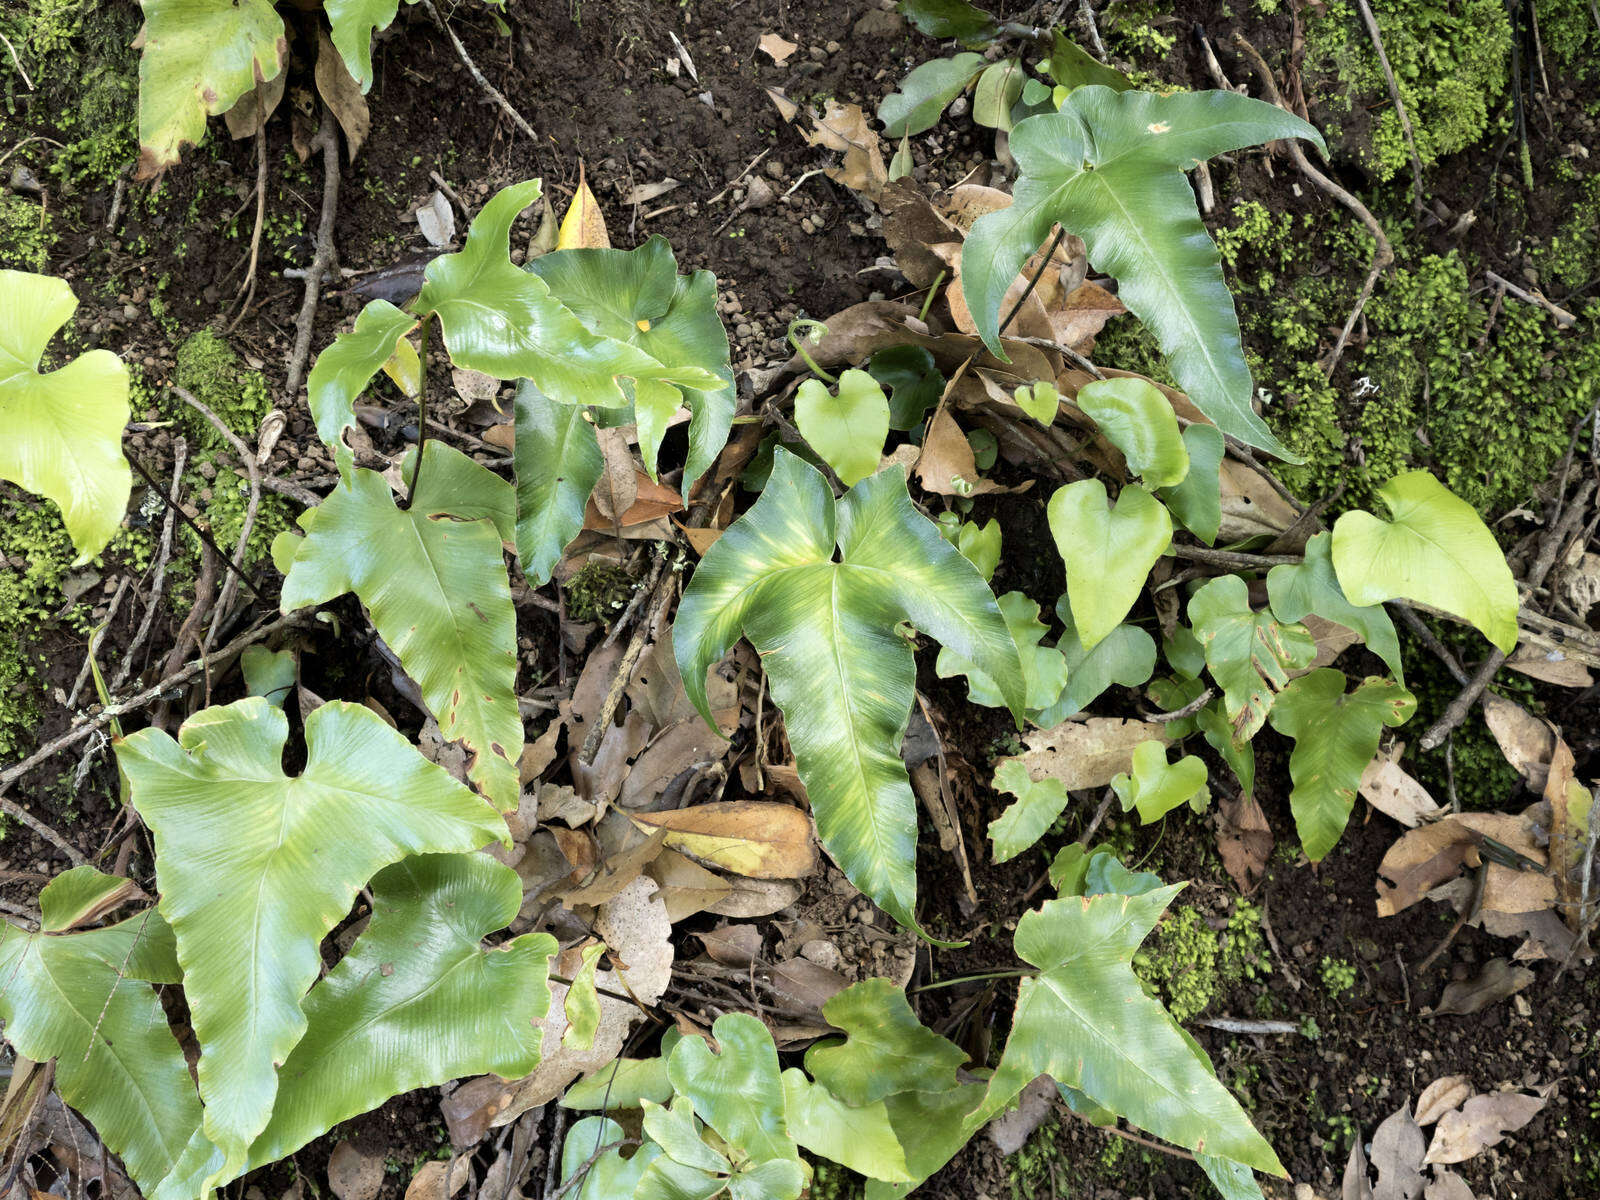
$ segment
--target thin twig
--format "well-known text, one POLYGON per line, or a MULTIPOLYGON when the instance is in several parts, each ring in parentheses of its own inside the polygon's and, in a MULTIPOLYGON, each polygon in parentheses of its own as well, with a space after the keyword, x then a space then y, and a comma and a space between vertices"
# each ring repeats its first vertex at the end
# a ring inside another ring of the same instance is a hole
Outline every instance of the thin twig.
POLYGON ((1200 1019, 1199 1024, 1224 1032, 1240 1034, 1301 1034, 1302 1026, 1293 1022, 1281 1020, 1253 1020, 1225 1017, 1200 1019))
POLYGON ((324 102, 321 123, 313 145, 322 151, 325 176, 314 259, 305 279, 305 291, 296 323, 296 336, 286 379, 285 406, 294 403, 304 380, 322 282, 334 259, 334 237, 340 178, 338 121, 324 102))
POLYGON ((1359 9, 1386 81, 1409 152, 1413 176, 1413 197, 1415 213, 1420 216, 1423 210, 1423 191, 1422 170, 1416 144, 1413 128, 1386 52, 1378 24, 1367 0, 1356 0, 1359 9))
POLYGON ((179 506, 179 490, 188 452, 186 439, 180 436, 175 440, 173 477, 149 599, 139 627, 124 654, 110 688, 113 694, 120 691, 133 669, 139 651, 148 637, 163 594, 167 565, 170 557, 175 526, 174 514, 179 506))
POLYGON ((1440 642, 1433 632, 1410 605, 1399 603, 1392 603, 1387 606, 1397 614, 1419 639, 1445 666, 1457 683, 1463 685, 1468 683, 1470 677, 1454 654, 1440 642))
POLYGON ((265 119, 261 112, 261 96, 259 89, 254 93, 259 123, 256 140, 257 161, 256 210, 246 275, 236 296, 242 297, 239 311, 227 331, 230 335, 248 313, 255 296, 260 244, 264 226, 268 161, 268 148, 265 119))
POLYGON ((1230 571, 1260 569, 1281 565, 1301 565, 1304 561, 1303 556, 1289 555, 1273 555, 1221 550, 1175 544, 1170 548, 1175 556, 1189 560, 1222 567, 1230 571))
POLYGON ((1484 270, 1485 278, 1522 301, 1543 308, 1556 320, 1558 326, 1565 328, 1573 326, 1578 319, 1575 315, 1555 304, 1540 293, 1527 291, 1491 270, 1484 270))
MULTIPOLYGON (((217 556, 230 570, 234 569, 231 562, 224 558, 211 535, 197 524, 178 504, 169 505, 169 511, 175 514, 200 540, 204 546, 217 556)), ((124 454, 128 462, 150 488, 166 503, 168 498, 160 489, 160 485, 151 475, 137 457, 131 454, 124 454)), ((240 580, 257 599, 261 595, 252 582, 241 574, 240 580)))
POLYGON ((461 61, 475 81, 496 103, 507 116, 532 140, 537 141, 537 134, 504 95, 485 78, 453 30, 445 21, 431 0, 420 1, 435 23, 448 37, 461 61))
POLYGON ((643 652, 645 644, 664 612, 666 602, 670 600, 675 573, 664 570, 665 558, 658 561, 658 573, 651 587, 653 599, 646 617, 638 623, 618 665, 600 710, 580 749, 579 759, 585 765, 592 765, 607 729, 610 725, 635 667, 643 652))
POLYGON ((1201 710, 1215 696, 1214 688, 1207 687, 1202 693, 1189 703, 1177 710, 1147 714, 1145 719, 1153 722, 1164 723, 1176 721, 1193 715, 1201 710))
POLYGON ((11 41, 0 31, 0 42, 3 42, 16 68, 29 92, 34 91, 34 86, 22 64, 15 48, 11 41))
POLYGON ((1091 4, 1091 0, 1079 0, 1079 11, 1098 58, 1103 61, 1106 57, 1107 52, 1099 32, 1091 4))

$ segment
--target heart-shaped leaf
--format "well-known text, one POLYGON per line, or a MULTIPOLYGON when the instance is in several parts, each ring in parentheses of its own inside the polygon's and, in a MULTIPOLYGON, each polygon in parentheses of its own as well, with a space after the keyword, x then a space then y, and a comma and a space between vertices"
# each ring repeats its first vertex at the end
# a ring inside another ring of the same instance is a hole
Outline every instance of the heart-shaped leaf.
POLYGON ((1406 598, 1446 611, 1471 623, 1507 655, 1516 647, 1519 601, 1516 583, 1495 538, 1473 508, 1424 470, 1399 474, 1377 490, 1393 517, 1388 523, 1364 511, 1346 512, 1333 527, 1331 558, 1340 588, 1355 606, 1375 605, 1391 599, 1406 598))
POLYGON ((1114 778, 1111 785, 1121 801, 1124 812, 1137 810, 1142 823, 1152 823, 1205 790, 1208 773, 1205 761, 1190 755, 1182 755, 1176 763, 1168 763, 1165 743, 1151 739, 1134 748, 1131 774, 1123 773, 1114 778))
POLYGON ((1095 423, 1101 433, 1125 456, 1129 470, 1140 477, 1149 489, 1179 485, 1189 470, 1189 457, 1171 404, 1153 384, 1142 378, 1124 377, 1097 380, 1079 389, 1075 402, 1095 423))
POLYGON ((122 522, 131 489, 131 472, 121 450, 121 432, 129 417, 127 367, 107 349, 90 350, 60 369, 41 375, 37 366, 53 335, 70 319, 78 304, 66 280, 40 275, 0 269, 0 417, 7 429, 0 441, 0 477, 55 502, 78 553, 77 566, 101 551, 122 522))
POLYGON ((889 429, 890 406, 878 382, 865 371, 850 369, 841 374, 836 396, 818 379, 807 379, 799 386, 795 401, 795 424, 807 441, 848 487, 876 472, 889 429))
POLYGON ((1228 91, 1182 92, 1167 96, 1088 85, 1071 91, 1059 112, 1031 116, 1012 129, 1009 147, 1021 170, 1011 206, 979 217, 964 245, 962 289, 978 331, 992 352, 1004 358, 998 332, 1002 299, 1019 270, 1058 224, 1085 242, 1091 264, 1119 280, 1118 298, 1156 335, 1176 379, 1203 413, 1229 434, 1286 458, 1288 453, 1250 406, 1254 389, 1231 296, 1222 275, 1220 257, 1201 220, 1194 195, 1182 172, 1217 154, 1278 138, 1303 137, 1323 146, 1317 130, 1278 107, 1228 91))
POLYGON ((1104 895, 1055 899, 1020 918, 1015 937, 1016 953, 1041 971, 1020 984, 1011 1033, 989 1089, 989 1102, 1014 1095, 1037 1075, 1046 1074, 1158 1136, 1188 1149, 1223 1155, 1270 1174, 1285 1174, 1276 1156, 1214 1074, 1189 1049, 1182 1032, 1162 1006, 1145 993, 1131 966, 1132 956, 1182 886, 1174 885, 1136 896, 1104 895))
POLYGON ((923 1025, 912 1010, 904 991, 883 978, 860 981, 833 996, 822 1008, 829 1023, 847 1034, 844 1042, 819 1043, 806 1053, 806 1068, 817 1082, 846 1104, 858 1107, 907 1091, 946 1091, 956 1086, 956 1071, 967 1059, 961 1049, 923 1025))
POLYGON ((280 602, 284 612, 329 601, 351 590, 363 601, 376 628, 418 686, 446 740, 461 740, 472 754, 468 775, 502 811, 517 806, 519 792, 517 766, 524 734, 514 691, 516 670, 515 617, 501 543, 513 534, 512 489, 501 479, 460 452, 435 440, 427 443, 417 491, 407 509, 398 507, 384 478, 373 470, 355 469, 322 504, 305 515, 306 537, 282 534, 273 555, 289 562, 280 602), (493 519, 465 519, 479 513, 493 519))
POLYGON ((786 1128, 783 1090, 773 1036, 759 1020, 745 1013, 731 1013, 718 1017, 711 1031, 719 1049, 714 1053, 703 1038, 687 1037, 674 1046, 667 1069, 676 1092, 692 1101, 695 1111, 732 1148, 751 1162, 797 1158, 796 1147, 786 1128))
POLYGON ((1066 565, 1067 593, 1079 639, 1084 649, 1091 650, 1123 621, 1138 597, 1151 568, 1172 540, 1172 525, 1168 511, 1145 490, 1134 484, 1122 488, 1115 506, 1110 505, 1105 486, 1098 478, 1074 482, 1057 490, 1048 504, 1047 515, 1054 541, 1066 565))
MULTIPOLYGON (((107 927, 68 934, 30 933, 8 922, 0 924, 0 1018, 5 1022, 5 1037, 19 1054, 39 1062, 57 1059, 55 1083, 62 1099, 90 1120, 106 1146, 119 1155, 142 1192, 149 1195, 177 1163, 202 1114, 179 1043, 169 1027, 153 983, 176 984, 180 979, 172 931, 154 909, 107 927)), ((72 893, 93 882, 115 887, 126 883, 84 867, 47 884, 39 899, 46 926, 62 926, 81 905, 72 893)))
POLYGON ((689 696, 710 723, 705 671, 744 633, 761 654, 815 817, 819 840, 854 884, 907 926, 914 926, 916 805, 899 751, 915 695, 915 664, 910 647, 894 630, 902 620, 936 637, 995 679, 1013 713, 1020 715, 1025 697, 1016 647, 992 594, 978 573, 913 506, 899 467, 867 477, 836 503, 821 472, 779 447, 762 497, 708 551, 687 588, 674 625, 674 650, 689 696), (833 560, 836 536, 842 561, 833 560))
POLYGON ((1389 680, 1369 677, 1347 695, 1345 674, 1333 668, 1320 668, 1295 679, 1281 692, 1271 710, 1272 727, 1296 741, 1290 757, 1291 806, 1304 850, 1311 861, 1319 861, 1333 848, 1346 826, 1363 772, 1377 752, 1383 727, 1403 724, 1415 709, 1416 699, 1405 688, 1389 680))
POLYGON ((1006 862, 1039 841, 1060 816, 1070 799, 1061 780, 1048 776, 1034 781, 1020 759, 1003 759, 997 767, 992 783, 996 791, 1018 797, 987 829, 994 846, 994 862, 1006 862))
POLYGON ((1247 584, 1241 577, 1229 575, 1213 579, 1196 591, 1190 600, 1188 613, 1195 635, 1203 647, 1207 666, 1223 691, 1227 715, 1234 727, 1236 741, 1248 741, 1261 728, 1278 692, 1289 683, 1289 671, 1307 667, 1317 654, 1315 640, 1303 625, 1279 623, 1270 612, 1256 612, 1250 609, 1247 584))
POLYGON ((370 382, 393 356, 399 341, 418 325, 417 318, 382 299, 370 301, 359 314, 353 329, 337 336, 332 344, 319 354, 308 378, 308 401, 321 441, 337 451, 343 450, 342 432, 355 424, 354 403, 370 382))
POLYGON ((300 1001, 321 970, 318 942, 348 913, 359 889, 377 870, 412 853, 472 851, 508 836, 498 815, 365 707, 336 701, 313 711, 304 723, 308 762, 299 776, 287 776, 281 763, 289 725, 283 713, 258 697, 204 710, 183 724, 177 741, 156 728, 142 730, 117 743, 118 764, 128 784, 129 802, 154 834, 161 913, 174 931, 193 1028, 201 1050, 198 1073, 204 1109, 204 1135, 224 1150, 223 1174, 242 1168, 250 1145, 267 1124, 279 1085, 277 1069, 307 1029, 300 1001))
POLYGON ((1402 685, 1404 677, 1399 644, 1391 618, 1381 605, 1357 606, 1351 603, 1340 588, 1331 557, 1332 534, 1325 532, 1313 536, 1306 545, 1304 563, 1295 566, 1283 565, 1273 567, 1267 574, 1268 593, 1273 614, 1282 622, 1299 622, 1311 613, 1356 632, 1365 644, 1388 665, 1402 685))

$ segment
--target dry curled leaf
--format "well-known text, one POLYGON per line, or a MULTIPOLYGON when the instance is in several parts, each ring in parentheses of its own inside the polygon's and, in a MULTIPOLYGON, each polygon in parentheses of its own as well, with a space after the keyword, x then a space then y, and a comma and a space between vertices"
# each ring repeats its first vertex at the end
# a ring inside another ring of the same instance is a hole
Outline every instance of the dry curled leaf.
POLYGON ((318 93, 334 114, 347 141, 349 160, 353 161, 370 130, 371 120, 369 107, 360 86, 350 74, 342 56, 334 47, 327 31, 319 25, 317 29, 318 45, 314 79, 318 93))
POLYGON ((1250 894, 1262 880, 1274 846, 1272 831, 1259 804, 1252 795, 1246 794, 1236 799, 1226 796, 1220 799, 1217 818, 1218 849, 1225 869, 1243 894, 1250 894))
POLYGON ((1551 728, 1519 705, 1493 693, 1483 695, 1485 721, 1506 759, 1533 789, 1542 790, 1548 776, 1550 759, 1555 750, 1556 738, 1551 728))
POLYGON ((1447 1111, 1458 1106, 1471 1096, 1472 1091, 1468 1076, 1459 1074, 1441 1077, 1429 1084, 1418 1097, 1415 1118, 1417 1124, 1422 1127, 1433 1123, 1447 1111))
POLYGON ((1530 677, 1558 686, 1585 689, 1594 683, 1593 676, 1586 664, 1567 657, 1560 649, 1547 649, 1524 642, 1506 662, 1508 667, 1530 677))
POLYGON ((674 811, 629 814, 642 832, 664 831, 666 844, 707 866, 755 879, 796 879, 814 872, 818 861, 811 819, 804 811, 790 805, 763 801, 729 801, 708 803, 674 811))
MULTIPOLYGON (((1476 867, 1481 861, 1479 847, 1487 836, 1543 867, 1545 852, 1537 845, 1534 827, 1526 814, 1469 813, 1453 815, 1406 833, 1388 850, 1379 866, 1377 913, 1388 917, 1418 902, 1438 885, 1454 877, 1463 866, 1476 867)), ((1490 860, 1487 865, 1482 909, 1505 913, 1529 912, 1550 907, 1556 900, 1554 881, 1541 870, 1519 871, 1490 860)))
POLYGON ((1068 791, 1108 786, 1116 775, 1131 772, 1133 748, 1144 741, 1157 740, 1169 745, 1166 727, 1158 723, 1116 718, 1092 718, 1083 722, 1069 721, 1048 730, 1036 730, 1024 735, 1025 752, 1018 756, 1034 781, 1049 777, 1058 779, 1068 791))
POLYGON ((1435 802, 1425 787, 1398 764, 1403 745, 1398 743, 1387 752, 1381 752, 1365 768, 1359 784, 1359 792, 1372 806, 1408 828, 1413 828, 1446 812, 1435 802))
POLYGON ((733 889, 727 881, 674 850, 664 849, 646 869, 646 873, 657 883, 657 893, 666 904, 669 920, 675 924, 704 910, 727 897, 733 889))
POLYGON ((776 33, 766 33, 761 36, 758 42, 759 49, 764 53, 777 65, 784 65, 798 48, 798 44, 788 40, 776 33))
POLYGON ((1509 1133, 1519 1130, 1531 1121, 1547 1103, 1547 1097, 1516 1092, 1499 1092, 1473 1096, 1460 1109, 1447 1112, 1441 1116, 1426 1155, 1425 1162, 1451 1164, 1466 1161, 1499 1142, 1509 1133))
POLYGON ((1469 1015, 1480 1011, 1531 985, 1535 977, 1533 972, 1525 967, 1512 965, 1505 958, 1495 958, 1484 964, 1476 976, 1469 980, 1450 982, 1444 989, 1440 1002, 1435 1008, 1432 1015, 1469 1015))

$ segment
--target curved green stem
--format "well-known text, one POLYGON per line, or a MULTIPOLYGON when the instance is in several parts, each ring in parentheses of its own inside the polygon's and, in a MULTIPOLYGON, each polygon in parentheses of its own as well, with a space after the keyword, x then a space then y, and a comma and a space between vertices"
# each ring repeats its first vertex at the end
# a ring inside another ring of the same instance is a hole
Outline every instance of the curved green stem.
POLYGON ((827 327, 825 323, 809 318, 798 318, 790 323, 787 332, 788 341, 798 355, 804 360, 808 367, 815 375, 829 383, 837 385, 839 379, 816 363, 796 333, 801 330, 817 331, 808 338, 814 344, 827 334, 827 327))

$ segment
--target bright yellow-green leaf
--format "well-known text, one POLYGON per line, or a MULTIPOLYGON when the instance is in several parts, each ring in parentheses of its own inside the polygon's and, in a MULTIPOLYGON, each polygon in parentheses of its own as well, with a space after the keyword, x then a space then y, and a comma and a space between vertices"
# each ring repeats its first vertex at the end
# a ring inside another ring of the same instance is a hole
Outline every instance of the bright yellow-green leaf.
POLYGON ((582 949, 580 967, 568 989, 564 1007, 567 1027, 562 1036, 563 1049, 583 1052, 591 1049, 598 1029, 601 1014, 595 979, 597 962, 606 949, 604 943, 596 942, 582 949))
POLYGON ((411 361, 421 363, 405 336, 418 324, 417 318, 384 300, 372 300, 362 309, 352 330, 337 336, 318 356, 308 378, 308 402, 315 421, 319 438, 332 449, 343 450, 342 432, 355 425, 354 404, 376 374, 387 367, 403 345, 411 351, 411 361))
POLYGON ((1168 763, 1165 743, 1152 739, 1135 746, 1132 757, 1132 773, 1117 774, 1111 785, 1121 801, 1124 812, 1137 810, 1142 823, 1149 824, 1161 818, 1166 813, 1205 792, 1208 770, 1204 761, 1191 755, 1183 755, 1174 763, 1168 763))
POLYGON ((1094 381, 1080 389, 1075 402, 1113 445, 1123 453, 1130 471, 1140 476, 1148 489, 1174 486, 1182 482, 1189 469, 1189 457, 1170 402, 1152 383, 1142 378, 1122 377, 1094 381))
POLYGON ((55 502, 78 552, 78 566, 103 549, 121 523, 131 490, 131 472, 121 450, 121 432, 129 417, 127 368, 109 350, 93 349, 57 370, 41 375, 37 366, 52 337, 71 317, 78 304, 65 279, 0 269, 0 419, 6 427, 0 442, 0 477, 55 502))
POLYGON ((841 480, 849 487, 877 471, 889 428, 889 403, 877 381, 865 371, 850 369, 842 372, 836 394, 832 394, 821 380, 807 379, 799 387, 795 401, 795 424, 812 448, 832 467, 841 480))
POLYGON ((1516 645, 1519 602, 1516 584, 1495 538, 1473 508, 1424 470, 1399 474, 1377 490, 1393 517, 1388 523, 1364 511, 1346 512, 1334 525, 1331 557, 1340 587, 1354 606, 1374 605, 1402 597, 1444 610, 1473 624, 1497 647, 1509 655, 1516 645))
POLYGON ((998 566, 1001 555, 1002 541, 1002 530, 997 520, 991 518, 981 527, 974 522, 962 522, 956 533, 955 544, 962 555, 975 566, 986 581, 990 580, 998 566))
POLYGON ((1213 579, 1195 592, 1190 600, 1188 613, 1195 635, 1203 647, 1207 666, 1223 691, 1227 715, 1234 728, 1236 741, 1248 741, 1261 728, 1278 692, 1289 683, 1289 671, 1307 667, 1317 654, 1314 637, 1301 625, 1279 623, 1270 612, 1255 612, 1250 608, 1247 585, 1241 577, 1228 575, 1213 579))
POLYGON ((865 1106, 848 1106, 797 1068, 790 1068, 782 1073, 788 1125, 798 1144, 812 1153, 831 1160, 868 1177, 891 1182, 912 1182, 903 1150, 890 1123, 886 1104, 881 1100, 865 1106))
POLYGON ((180 148, 204 138, 206 117, 226 112, 259 81, 273 79, 280 73, 288 47, 284 24, 270 0, 141 0, 145 22, 138 43, 142 48, 139 70, 140 90, 139 102, 140 178, 152 178, 178 160, 180 148))
POLYGON ((1036 781, 1032 779, 1026 767, 1019 759, 1003 759, 997 767, 992 783, 996 791, 1017 797, 988 827, 988 834, 994 846, 994 862, 1006 862, 1039 841, 1064 810, 1070 798, 1060 780, 1049 776, 1036 781))
POLYGON ((1057 702, 1033 718, 1041 728, 1049 729, 1084 710, 1110 686, 1138 687, 1150 679, 1156 663, 1156 647, 1151 635, 1136 625, 1120 624, 1090 649, 1086 649, 1078 636, 1068 596, 1058 598, 1055 611, 1065 628, 1056 645, 1066 664, 1067 683, 1057 702))
POLYGON ((1067 591, 1078 635, 1084 648, 1090 650, 1122 622, 1138 598, 1151 568, 1172 540, 1172 525, 1168 511, 1143 488, 1130 484, 1122 488, 1114 507, 1109 503, 1105 486, 1098 478, 1077 481, 1058 489, 1049 502, 1047 512, 1051 532, 1066 567, 1067 591))
POLYGON ((1403 667, 1397 634, 1387 612, 1379 603, 1358 608, 1346 598, 1338 583, 1331 556, 1331 534, 1324 532, 1313 536, 1306 545, 1304 563, 1295 566, 1283 565, 1273 567, 1267 574, 1267 585, 1272 611, 1282 621, 1297 622, 1312 614, 1346 627, 1360 636, 1365 644, 1388 665, 1398 681, 1404 683, 1403 667))
POLYGON ((674 1098, 669 1107, 646 1101, 642 1106, 642 1123, 645 1135, 661 1146, 668 1157, 681 1164, 711 1173, 731 1173, 731 1165, 726 1157, 705 1142, 691 1102, 687 1097, 679 1096, 674 1098))
POLYGON ((912 1010, 904 991, 883 978, 866 979, 836 994, 822 1008, 829 1023, 847 1034, 845 1041, 819 1043, 806 1053, 806 1068, 817 1082, 846 1104, 860 1107, 906 1091, 941 1092, 956 1087, 956 1070, 967 1060, 964 1051, 923 1025, 912 1010))
POLYGON ((1046 426, 1052 425, 1059 412, 1060 395, 1052 382, 1042 381, 1034 384, 1019 386, 1014 393, 1014 399, 1027 415, 1046 426))

